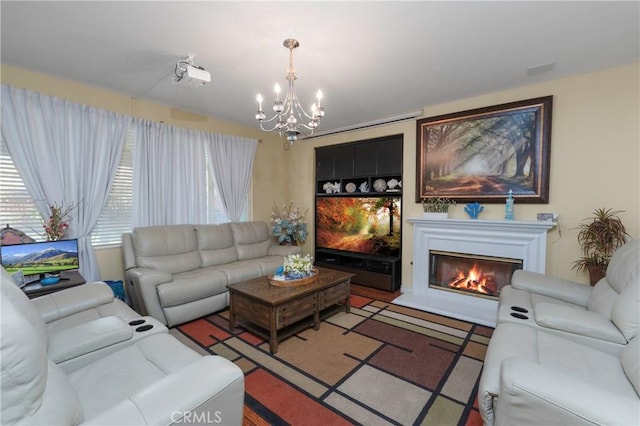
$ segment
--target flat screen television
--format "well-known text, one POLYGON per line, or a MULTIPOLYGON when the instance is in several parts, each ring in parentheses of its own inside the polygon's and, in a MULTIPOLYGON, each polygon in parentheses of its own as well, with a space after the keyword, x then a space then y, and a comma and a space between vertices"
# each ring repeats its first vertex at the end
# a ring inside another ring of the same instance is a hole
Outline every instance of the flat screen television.
POLYGON ((2 266, 10 273, 18 271, 22 271, 25 276, 36 275, 43 277, 45 273, 56 273, 61 271, 79 269, 78 243, 76 238, 70 240, 64 240, 8 245, 0 246, 0 256, 2 266))
POLYGON ((401 201, 400 197, 378 196, 371 197, 316 197, 316 248, 323 249, 330 249, 367 254, 389 256, 399 256, 401 245, 401 201))

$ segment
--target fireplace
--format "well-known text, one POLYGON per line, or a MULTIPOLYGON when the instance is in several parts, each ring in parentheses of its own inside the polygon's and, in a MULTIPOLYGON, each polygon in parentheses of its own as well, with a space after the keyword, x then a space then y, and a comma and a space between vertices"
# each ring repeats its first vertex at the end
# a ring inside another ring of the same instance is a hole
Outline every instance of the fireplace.
POLYGON ((410 218, 408 220, 414 227, 413 237, 412 284, 411 289, 403 289, 403 294, 394 300, 394 303, 489 326, 496 326, 498 299, 500 289, 509 283, 511 275, 515 269, 520 269, 537 272, 545 273, 547 233, 556 223, 545 221, 521 221, 454 219, 410 218), (486 295, 479 292, 450 287, 448 281, 445 285, 433 283, 434 274, 450 275, 450 270, 460 267, 467 275, 476 264, 480 268, 487 267, 485 274, 496 280, 494 295, 486 295), (433 254, 443 253, 452 257, 441 260, 433 254), (502 266, 488 265, 484 261, 504 263, 502 266))
POLYGON ((510 283, 511 277, 514 271, 522 268, 522 259, 516 259, 449 252, 431 250, 429 257, 430 268, 429 273, 429 287, 441 290, 454 291, 469 295, 488 298, 497 300, 501 289, 510 283))

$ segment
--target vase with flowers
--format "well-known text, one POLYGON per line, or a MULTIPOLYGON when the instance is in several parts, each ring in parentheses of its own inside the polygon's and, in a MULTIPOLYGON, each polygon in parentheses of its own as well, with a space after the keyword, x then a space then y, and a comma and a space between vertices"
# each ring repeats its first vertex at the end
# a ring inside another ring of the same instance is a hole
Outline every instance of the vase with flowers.
POLYGON ((277 286, 290 286, 311 284, 317 280, 318 271, 313 266, 313 257, 308 254, 304 256, 297 254, 285 256, 283 265, 278 268, 273 275, 268 277, 271 284, 277 286))
POLYGON ((70 229, 71 213, 76 206, 77 205, 65 206, 64 203, 59 204, 55 202, 49 205, 50 215, 47 221, 43 223, 43 227, 45 234, 46 241, 55 241, 64 239, 67 235, 70 229))
POLYGON ((283 205, 281 210, 275 203, 271 217, 272 227, 272 235, 275 236, 280 244, 303 244, 308 237, 307 224, 305 219, 306 211, 301 214, 299 206, 294 206, 293 200, 289 205, 283 205))

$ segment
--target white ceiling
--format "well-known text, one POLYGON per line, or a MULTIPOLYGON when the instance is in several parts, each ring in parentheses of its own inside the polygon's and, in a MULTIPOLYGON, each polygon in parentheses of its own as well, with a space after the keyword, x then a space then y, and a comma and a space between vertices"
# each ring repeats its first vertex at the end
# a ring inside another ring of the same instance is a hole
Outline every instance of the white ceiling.
POLYGON ((318 87, 325 93, 326 116, 319 130, 334 129, 462 98, 640 61, 640 2, 542 2, 283 2, 143 1, 27 2, 1 1, 1 63, 76 80, 183 109, 255 127, 256 93, 260 92, 270 102, 275 81, 284 86, 289 51, 281 45, 285 38, 297 38, 301 45, 294 53, 297 92, 305 107, 309 106, 318 87), (195 54, 195 63, 212 73, 212 83, 200 88, 171 84, 175 63, 189 53, 195 54))

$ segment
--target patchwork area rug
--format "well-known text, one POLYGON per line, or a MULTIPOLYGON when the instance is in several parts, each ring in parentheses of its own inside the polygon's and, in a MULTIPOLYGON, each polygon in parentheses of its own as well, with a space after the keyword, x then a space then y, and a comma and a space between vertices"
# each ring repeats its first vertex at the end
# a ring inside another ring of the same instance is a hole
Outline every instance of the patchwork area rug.
POLYGON ((351 295, 351 313, 340 312, 321 322, 318 332, 311 328, 280 342, 277 354, 270 355, 268 342, 240 327, 229 330, 228 310, 170 329, 172 334, 199 352, 220 355, 236 363, 245 372, 245 424, 336 425, 360 424, 369 425, 482 425, 475 398, 486 349, 493 329, 360 296, 351 295))

